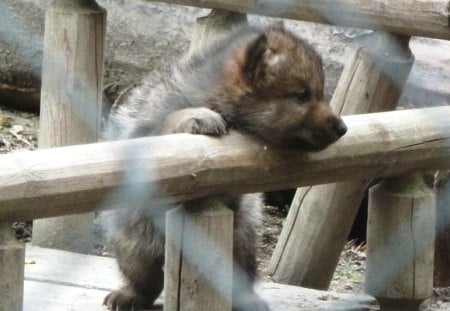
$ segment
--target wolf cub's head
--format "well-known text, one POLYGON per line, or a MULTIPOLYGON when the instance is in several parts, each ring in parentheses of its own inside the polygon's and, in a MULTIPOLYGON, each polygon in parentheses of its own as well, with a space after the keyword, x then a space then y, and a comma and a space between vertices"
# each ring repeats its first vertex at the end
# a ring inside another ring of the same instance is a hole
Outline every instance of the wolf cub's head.
POLYGON ((341 118, 333 112, 324 98, 324 75, 320 56, 306 43, 280 26, 273 26, 260 33, 253 33, 240 40, 227 60, 223 84, 229 96, 234 96, 233 104, 234 118, 238 127, 251 132, 267 141, 276 145, 288 147, 296 147, 309 151, 317 151, 322 150, 345 134, 347 129, 341 118))

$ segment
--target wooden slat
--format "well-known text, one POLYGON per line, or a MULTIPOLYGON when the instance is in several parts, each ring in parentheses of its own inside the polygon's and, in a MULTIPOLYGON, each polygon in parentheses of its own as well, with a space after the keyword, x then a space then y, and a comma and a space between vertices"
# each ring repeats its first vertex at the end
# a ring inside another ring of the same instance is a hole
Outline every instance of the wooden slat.
POLYGON ((423 36, 450 40, 449 14, 450 0, 374 0, 370 1, 342 0, 266 0, 262 1, 242 0, 157 0, 153 2, 160 2, 206 8, 218 8, 238 12, 293 19, 352 27, 373 29, 413 36, 423 36))
POLYGON ((154 202, 162 202, 186 200, 224 192, 256 192, 377 176, 393 176, 411 169, 450 168, 450 107, 420 109, 343 117, 350 130, 342 139, 324 151, 310 154, 299 151, 277 149, 234 132, 220 139, 199 135, 180 134, 123 141, 73 146, 4 155, 0 156, 0 213, 4 218, 29 219, 90 211, 95 209, 125 206, 141 195, 140 201, 150 199, 154 202))
MULTIPOLYGON (((117 268, 117 264, 114 258, 85 255, 51 249, 31 248, 27 244, 26 256, 28 261, 33 263, 26 264, 25 271, 26 280, 24 287, 25 291, 23 311, 107 311, 102 305, 103 297, 108 294, 109 289, 116 289, 123 282, 117 268), (82 272, 91 274, 88 276, 82 274, 82 272)), ((369 309, 375 304, 375 300, 368 295, 346 294, 320 291, 268 282, 258 283, 256 291, 269 303, 271 310, 298 311, 300 305, 302 310, 314 311, 325 310, 352 310, 369 309), (324 296, 330 298, 324 300, 324 296)), ((163 299, 159 298, 154 308, 148 311, 162 310, 163 299)), ((445 308, 449 303, 445 303, 441 306, 445 308)))

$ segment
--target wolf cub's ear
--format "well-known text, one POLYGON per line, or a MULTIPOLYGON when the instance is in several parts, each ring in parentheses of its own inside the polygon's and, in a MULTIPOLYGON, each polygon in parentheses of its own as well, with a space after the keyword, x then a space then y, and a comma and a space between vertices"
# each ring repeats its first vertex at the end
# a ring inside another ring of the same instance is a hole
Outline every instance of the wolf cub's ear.
POLYGON ((265 34, 261 34, 249 45, 247 49, 244 70, 249 79, 253 81, 259 77, 264 70, 264 55, 267 50, 267 38, 265 34))
POLYGON ((247 47, 244 70, 246 75, 253 84, 261 86, 273 78, 274 74, 280 70, 280 66, 285 62, 286 57, 281 53, 272 49, 269 45, 266 34, 261 34, 247 47))

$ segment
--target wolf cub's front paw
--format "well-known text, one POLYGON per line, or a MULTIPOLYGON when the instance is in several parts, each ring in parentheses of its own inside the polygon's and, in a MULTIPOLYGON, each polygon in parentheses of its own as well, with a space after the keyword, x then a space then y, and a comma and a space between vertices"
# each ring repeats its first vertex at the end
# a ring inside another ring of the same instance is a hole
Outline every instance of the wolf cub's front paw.
POLYGON ((202 107, 198 108, 188 108, 176 111, 170 114, 167 118, 162 131, 163 134, 180 133, 198 134, 207 135, 220 136, 228 133, 228 130, 226 122, 220 114, 207 108, 202 107))
POLYGON ((153 302, 149 301, 142 297, 136 295, 132 292, 124 288, 114 291, 110 293, 104 298, 103 305, 107 307, 108 310, 117 311, 124 311, 139 310, 151 307, 153 302))

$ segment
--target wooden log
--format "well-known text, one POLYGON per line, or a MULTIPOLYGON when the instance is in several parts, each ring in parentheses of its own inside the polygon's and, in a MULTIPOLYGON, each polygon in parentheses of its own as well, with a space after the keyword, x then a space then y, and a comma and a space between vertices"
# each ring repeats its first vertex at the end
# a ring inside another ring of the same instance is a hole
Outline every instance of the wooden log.
POLYGON ((23 303, 24 279, 24 269, 25 251, 24 244, 16 239, 14 231, 12 227, 12 223, 7 221, 0 221, 0 310, 17 311, 21 311, 23 303))
MULTIPOLYGON (((98 140, 101 118, 101 111, 103 82, 103 53, 106 19, 106 12, 96 4, 95 0, 56 0, 46 13, 41 98, 39 141, 39 148, 45 148, 94 142, 98 140)), ((85 215, 75 215, 54 219, 47 219, 34 222, 33 229, 33 244, 45 247, 57 248, 71 251, 87 253, 93 248, 93 236, 92 229, 94 214, 90 213, 85 215)))
POLYGON ((329 183, 351 179, 398 175, 412 169, 449 169, 450 162, 450 106, 350 116, 342 117, 349 129, 347 134, 326 150, 316 153, 306 153, 299 150, 288 150, 278 149, 252 138, 233 132, 219 139, 201 135, 179 134, 65 147, 10 154, 0 155, 0 213, 4 219, 24 220, 91 211, 101 208, 126 207, 126 202, 120 192, 121 187, 142 186, 159 190, 150 194, 153 201, 159 203, 188 200, 226 192, 245 193, 283 189, 309 185, 329 183), (132 182, 127 182, 124 178, 133 164, 132 182))
POLYGON ((188 209, 179 208, 167 212, 166 225, 165 299, 164 310, 170 311, 205 310, 212 311, 231 310, 232 286, 233 218, 233 212, 229 209, 219 200, 213 199, 207 200, 202 199, 190 202, 188 209))
POLYGON ((436 230, 435 253, 434 287, 450 287, 450 265, 449 267, 450 259, 450 177, 447 172, 441 172, 443 171, 437 173, 437 212, 436 230))
POLYGON ((435 193, 424 183, 422 172, 413 172, 400 177, 386 179, 376 186, 372 187, 369 193, 369 204, 366 273, 366 292, 376 298, 380 303, 382 310, 417 310, 421 302, 431 296, 433 288, 433 267, 435 232, 435 193))
POLYGON ((305 0, 287 1, 265 0, 267 1, 233 0, 229 1, 217 0, 155 0, 159 2, 192 6, 204 8, 217 8, 237 12, 293 19, 330 24, 348 27, 366 28, 412 36, 425 36, 450 40, 450 26, 449 12, 450 2, 446 0, 412 1, 406 0, 384 0, 366 1, 344 0, 323 0, 309 1, 305 0))
MULTIPOLYGON (((370 179, 356 179, 345 182, 311 187, 299 188, 296 193, 268 269, 269 273, 276 282, 318 289, 328 289, 330 284, 342 250, 346 242, 360 204, 370 179)), ((331 102, 334 109, 344 115, 381 111, 394 109, 398 100, 413 63, 413 56, 408 47, 409 38, 383 33, 374 33, 356 49, 350 62, 345 68, 331 102)))

